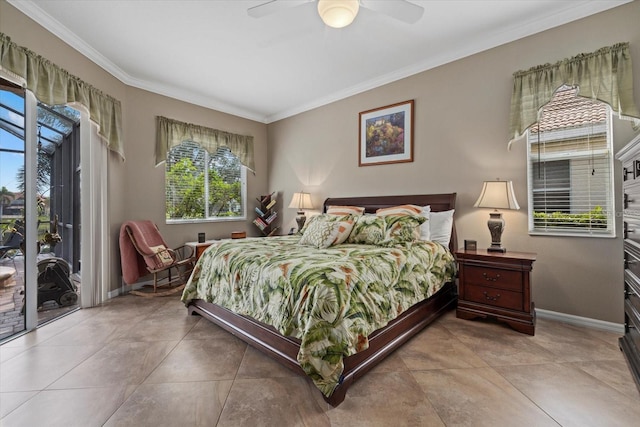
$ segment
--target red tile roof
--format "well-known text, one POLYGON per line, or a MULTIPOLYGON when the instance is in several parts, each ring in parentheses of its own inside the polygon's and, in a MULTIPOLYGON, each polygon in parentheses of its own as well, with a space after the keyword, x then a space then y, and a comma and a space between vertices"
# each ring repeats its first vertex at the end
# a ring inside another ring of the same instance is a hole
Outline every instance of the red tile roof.
MULTIPOLYGON (((569 128, 575 128, 592 124, 605 123, 607 118, 608 108, 607 104, 582 97, 577 96, 578 88, 574 87, 564 86, 557 90, 551 101, 542 108, 541 118, 539 128, 541 132, 569 128)), ((534 125, 530 128, 532 133, 538 132, 538 125, 534 125)))

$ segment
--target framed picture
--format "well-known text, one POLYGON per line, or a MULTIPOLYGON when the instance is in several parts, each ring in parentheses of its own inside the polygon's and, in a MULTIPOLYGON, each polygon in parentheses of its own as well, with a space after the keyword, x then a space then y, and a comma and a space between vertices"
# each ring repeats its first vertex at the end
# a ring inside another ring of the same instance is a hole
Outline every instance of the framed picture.
POLYGON ((407 101, 359 113, 359 166, 363 166, 407 162, 413 162, 413 112, 414 100, 407 101))

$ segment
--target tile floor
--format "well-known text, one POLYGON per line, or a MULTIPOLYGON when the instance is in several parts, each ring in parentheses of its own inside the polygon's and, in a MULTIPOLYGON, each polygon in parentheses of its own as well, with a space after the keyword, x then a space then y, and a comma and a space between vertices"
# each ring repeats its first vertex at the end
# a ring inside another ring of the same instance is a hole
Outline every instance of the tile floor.
POLYGON ((126 296, 113 299, 101 307, 77 311, 0 347, 0 426, 24 426, 424 426, 640 426, 640 397, 617 345, 617 334, 586 329, 547 320, 539 320, 535 337, 520 334, 499 323, 459 320, 452 311, 431 325, 351 387, 344 402, 337 408, 328 407, 310 381, 292 373, 204 319, 188 316, 177 296, 154 299, 126 296))

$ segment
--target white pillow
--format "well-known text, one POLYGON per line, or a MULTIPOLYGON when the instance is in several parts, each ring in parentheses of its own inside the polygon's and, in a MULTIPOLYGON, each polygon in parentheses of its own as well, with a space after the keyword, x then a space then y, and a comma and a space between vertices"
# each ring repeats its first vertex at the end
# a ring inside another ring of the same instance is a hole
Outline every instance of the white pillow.
POLYGON ((430 240, 440 243, 447 248, 450 242, 452 230, 454 209, 446 211, 438 212, 430 212, 428 221, 430 232, 430 240))
POLYGON ((428 220, 420 225, 420 240, 430 240, 431 233, 430 232, 430 211, 431 213, 430 204, 422 207, 421 217, 422 216, 428 220))

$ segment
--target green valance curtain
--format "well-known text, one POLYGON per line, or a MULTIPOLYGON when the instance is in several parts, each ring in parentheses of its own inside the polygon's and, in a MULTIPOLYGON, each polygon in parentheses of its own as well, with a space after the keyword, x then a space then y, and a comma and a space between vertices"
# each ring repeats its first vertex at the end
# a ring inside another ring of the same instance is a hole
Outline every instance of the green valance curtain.
POLYGON ((122 123, 121 105, 119 101, 102 92, 39 55, 12 42, 8 36, 0 32, 0 70, 21 79, 26 88, 32 92, 39 101, 49 105, 62 105, 76 102, 85 106, 88 110, 92 121, 99 125, 99 135, 105 139, 107 147, 118 154, 124 159, 124 155, 122 139, 122 123))
POLYGON ((241 163, 252 171, 255 171, 254 158, 253 136, 246 136, 234 134, 214 129, 157 116, 156 119, 156 166, 165 161, 168 153, 170 149, 178 145, 184 141, 192 141, 198 143, 210 153, 215 154, 219 147, 224 146, 228 147, 231 152, 238 157, 241 163))
POLYGON ((633 84, 632 63, 628 43, 620 43, 613 46, 602 48, 592 53, 583 54, 551 64, 547 64, 514 73, 514 84, 511 102, 510 125, 510 143, 522 137, 528 128, 538 121, 538 114, 541 108, 550 101, 555 91, 562 85, 579 86, 579 96, 606 102, 619 117, 633 120, 635 126, 640 125, 640 114, 633 98, 633 84))

